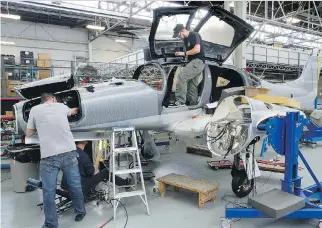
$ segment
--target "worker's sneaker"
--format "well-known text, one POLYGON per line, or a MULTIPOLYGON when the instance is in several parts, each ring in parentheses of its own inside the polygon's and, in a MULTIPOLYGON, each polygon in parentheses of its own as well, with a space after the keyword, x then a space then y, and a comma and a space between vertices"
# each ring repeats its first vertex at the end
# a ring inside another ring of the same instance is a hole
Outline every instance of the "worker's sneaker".
POLYGON ((75 220, 76 221, 80 221, 85 217, 86 213, 84 213, 76 215, 75 220))
POLYGON ((177 101, 173 103, 170 103, 168 107, 169 108, 184 107, 187 106, 185 104, 178 101, 177 101))

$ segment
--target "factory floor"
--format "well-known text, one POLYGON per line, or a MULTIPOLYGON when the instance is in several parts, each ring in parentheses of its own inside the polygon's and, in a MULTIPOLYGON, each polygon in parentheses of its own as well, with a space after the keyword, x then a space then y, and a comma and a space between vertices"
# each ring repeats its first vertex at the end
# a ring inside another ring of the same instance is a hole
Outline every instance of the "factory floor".
MULTIPOLYGON (((146 215, 145 207, 139 197, 126 198, 122 201, 125 205, 128 212, 128 219, 127 228, 165 228, 163 227, 176 228, 180 227, 189 228, 212 228, 221 227, 221 218, 225 213, 225 206, 233 206, 228 201, 237 202, 233 195, 230 185, 231 181, 230 170, 221 170, 217 171, 210 169, 206 163, 210 158, 197 155, 187 154, 185 151, 185 145, 182 141, 172 143, 168 151, 161 151, 161 156, 160 161, 150 164, 154 169, 157 178, 170 173, 176 173, 218 182, 220 185, 217 201, 206 203, 202 210, 198 208, 198 194, 186 191, 173 192, 170 188, 165 198, 161 198, 158 192, 154 193, 152 190, 153 183, 148 181, 146 183, 148 195, 148 201, 150 209, 150 216, 146 215)), ((44 214, 36 205, 42 201, 42 196, 40 190, 24 193, 16 193, 12 191, 12 181, 9 179, 1 182, 1 228, 40 228, 44 220, 44 214)), ((87 214, 82 222, 75 222, 72 210, 64 212, 59 218, 59 228, 98 227, 112 217, 113 211, 109 204, 101 203, 98 207, 91 202, 86 205, 87 214)), ((232 228, 247 227, 247 228, 258 227, 287 227, 312 228, 317 226, 318 220, 286 220, 260 219, 242 219, 233 223, 232 228)), ((267 172, 262 172, 262 176, 256 179, 258 193, 264 192, 274 188, 280 188, 280 180, 284 175, 267 172)), ((314 149, 303 147, 302 150, 308 161, 320 180, 322 180, 321 161, 322 153, 321 151, 322 145, 319 145, 314 149)), ((123 208, 120 206, 117 212, 117 219, 104 226, 104 228, 121 228, 125 226, 126 216, 123 208)), ((306 168, 298 173, 304 177, 303 182, 303 186, 313 185, 313 181, 306 168)), ((272 158, 273 154, 270 148, 267 156, 272 158)), ((246 198, 238 201, 239 202, 247 202, 246 198)), ((3 169, 3 173, 2 180, 6 177, 3 169)))

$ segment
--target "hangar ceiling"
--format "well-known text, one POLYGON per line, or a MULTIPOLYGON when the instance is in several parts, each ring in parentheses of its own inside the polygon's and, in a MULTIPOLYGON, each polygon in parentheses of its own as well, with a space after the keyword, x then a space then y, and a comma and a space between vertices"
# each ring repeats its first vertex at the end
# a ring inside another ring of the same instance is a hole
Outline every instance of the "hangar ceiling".
MULTIPOLYGON (((90 32, 89 37, 91 41, 102 35, 109 36, 122 36, 132 38, 137 38, 132 31, 146 30, 150 28, 151 24, 151 20, 154 8, 165 6, 192 5, 207 7, 211 5, 218 5, 223 6, 224 1, 173 1, 169 2, 161 1, 70 1, 63 1, 57 0, 55 1, 1 1, 1 13, 19 14, 22 20, 37 23, 41 23, 68 26, 72 28, 85 28, 87 24, 91 24, 105 27, 106 30, 90 32)), ((267 44, 274 44, 279 43, 282 47, 310 49, 317 49, 321 50, 322 46, 322 1, 247 1, 247 20, 255 27, 255 31, 250 38, 249 42, 267 44)), ((230 10, 233 12, 235 4, 231 3, 230 10)))

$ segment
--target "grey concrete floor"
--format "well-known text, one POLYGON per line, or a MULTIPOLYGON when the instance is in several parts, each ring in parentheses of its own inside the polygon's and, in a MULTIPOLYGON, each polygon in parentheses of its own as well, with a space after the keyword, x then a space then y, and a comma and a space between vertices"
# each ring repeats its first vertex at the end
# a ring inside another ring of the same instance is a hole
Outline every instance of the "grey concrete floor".
MULTIPOLYGON (((186 191, 173 192, 170 188, 165 198, 161 198, 158 192, 154 193, 152 190, 155 185, 153 182, 146 182, 150 212, 150 217, 146 213, 145 207, 139 197, 133 197, 122 200, 126 207, 128 212, 128 219, 127 228, 162 228, 166 227, 173 228, 183 227, 188 228, 212 228, 221 227, 221 218, 225 213, 225 206, 233 206, 226 201, 246 202, 247 199, 238 200, 234 197, 230 187, 231 179, 230 170, 223 170, 215 171, 209 168, 206 162, 211 158, 186 153, 184 143, 180 141, 178 142, 173 142, 169 151, 162 151, 160 161, 151 163, 149 167, 153 167, 157 178, 158 177, 172 173, 176 173, 218 182, 220 186, 218 197, 215 202, 206 203, 202 210, 198 208, 198 194, 186 191), (221 198, 225 195, 229 195, 223 198, 221 198)), ((1 228, 37 228, 42 226, 44 219, 43 212, 36 205, 42 201, 41 190, 25 193, 16 193, 12 191, 12 183, 10 179, 1 182, 1 228)), ((82 222, 75 222, 72 210, 64 212, 59 218, 59 227, 63 228, 98 227, 107 220, 112 217, 113 211, 109 204, 101 203, 98 207, 91 202, 86 205, 87 214, 82 222)), ((256 227, 291 227, 312 228, 317 226, 317 220, 285 220, 263 219, 242 219, 233 223, 232 227, 236 228, 241 227, 245 227, 249 228, 256 227)), ((267 172, 262 172, 262 176, 257 179, 257 192, 259 193, 267 191, 274 188, 280 188, 280 180, 284 175, 267 172)), ((322 180, 322 171, 321 167, 322 155, 321 145, 313 149, 304 147, 302 151, 320 180, 322 180)), ((119 207, 116 220, 109 223, 103 228, 120 228, 124 227, 126 217, 123 208, 119 207)), ((303 182, 303 187, 314 183, 312 179, 309 175, 306 168, 298 173, 304 177, 303 182)), ((269 151, 266 156, 272 157, 273 153, 269 151)))

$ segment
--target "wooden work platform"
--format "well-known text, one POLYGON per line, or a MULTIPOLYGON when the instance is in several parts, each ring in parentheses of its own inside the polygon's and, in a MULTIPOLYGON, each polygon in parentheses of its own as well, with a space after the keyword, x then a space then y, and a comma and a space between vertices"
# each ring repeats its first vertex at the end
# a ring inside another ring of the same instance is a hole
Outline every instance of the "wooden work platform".
POLYGON ((196 145, 188 146, 186 147, 186 151, 187 153, 199 155, 204 156, 210 157, 212 158, 216 156, 212 153, 210 151, 207 146, 200 145, 194 144, 196 145))
MULTIPOLYGON (((250 97, 250 98, 261 101, 268 103, 270 103, 285 106, 298 109, 300 108, 300 103, 292 99, 290 99, 286 97, 281 97, 266 95, 257 95, 250 97)), ((243 103, 247 103, 246 99, 243 98, 242 101, 243 103)))
POLYGON ((215 201, 219 187, 218 183, 194 178, 178 174, 173 173, 168 175, 161 177, 157 179, 159 182, 159 190, 161 194, 162 197, 165 197, 166 193, 167 186, 173 186, 176 192, 180 188, 199 193, 199 208, 202 209, 205 203, 209 201, 215 201))
MULTIPOLYGON (((244 87, 245 89, 245 96, 249 97, 253 99, 269 103, 285 106, 293 108, 300 109, 300 103, 292 99, 285 97, 274 96, 268 95, 268 94, 270 90, 266 88, 245 87, 244 87)), ((247 103, 247 100, 243 98, 242 101, 243 103, 247 103)))

